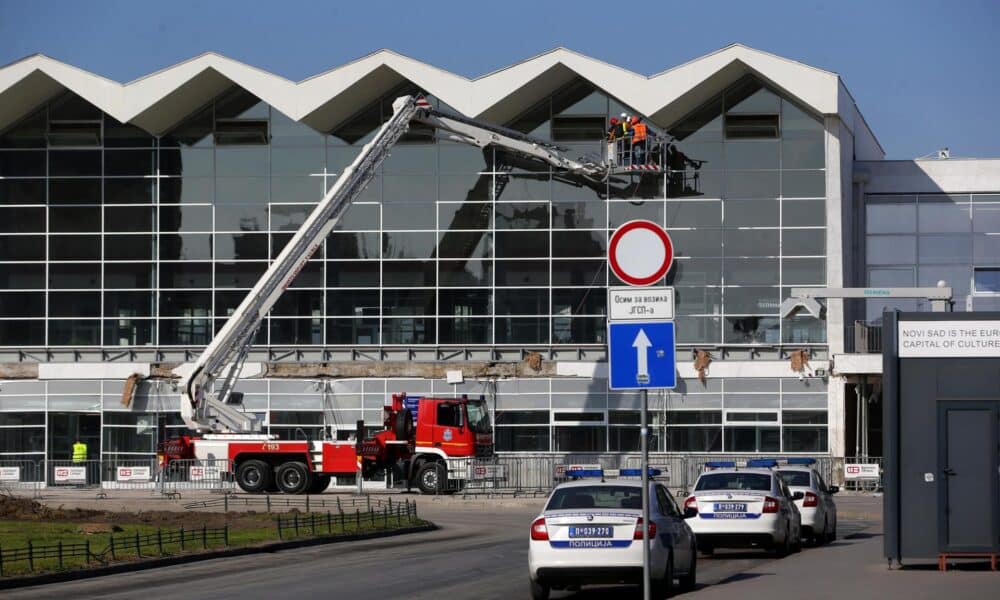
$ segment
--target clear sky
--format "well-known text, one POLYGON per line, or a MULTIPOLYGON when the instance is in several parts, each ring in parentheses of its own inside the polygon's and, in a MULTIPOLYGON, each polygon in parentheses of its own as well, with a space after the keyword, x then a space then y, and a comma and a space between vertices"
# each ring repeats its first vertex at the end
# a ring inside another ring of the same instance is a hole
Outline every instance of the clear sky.
POLYGON ((914 158, 948 145, 954 156, 1000 157, 1000 119, 997 108, 1000 97, 1000 0, 879 0, 824 2, 817 0, 764 1, 664 0, 649 3, 521 0, 435 2, 366 0, 360 2, 285 0, 275 2, 216 0, 102 1, 0 0, 0 64, 35 53, 45 54, 118 81, 128 81, 210 49, 296 81, 385 47, 472 78, 560 45, 648 76, 736 41, 841 74, 889 158, 914 158))

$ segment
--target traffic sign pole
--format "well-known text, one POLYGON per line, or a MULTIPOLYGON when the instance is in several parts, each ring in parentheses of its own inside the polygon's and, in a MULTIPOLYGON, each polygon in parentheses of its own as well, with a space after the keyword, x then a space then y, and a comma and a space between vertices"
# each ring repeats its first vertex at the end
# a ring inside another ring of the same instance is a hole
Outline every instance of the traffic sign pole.
POLYGON ((649 470, 648 447, 648 389, 641 389, 642 401, 640 437, 641 445, 641 473, 642 491, 641 495, 643 527, 642 532, 643 556, 643 594, 644 600, 651 600, 650 561, 650 551, 648 534, 650 521, 649 508, 649 485, 648 476, 649 470))

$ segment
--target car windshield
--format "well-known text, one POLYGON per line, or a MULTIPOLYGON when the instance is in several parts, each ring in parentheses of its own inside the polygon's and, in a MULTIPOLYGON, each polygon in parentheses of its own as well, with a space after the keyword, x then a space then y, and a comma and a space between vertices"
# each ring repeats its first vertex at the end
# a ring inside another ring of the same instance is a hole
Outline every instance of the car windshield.
POLYGON ((779 475, 786 485, 794 487, 810 487, 810 473, 803 471, 779 471, 779 475))
POLYGON ((756 473, 709 473, 701 476, 696 485, 695 490, 733 490, 766 491, 771 491, 771 475, 756 473))
POLYGON ((466 403, 467 415, 467 421, 471 430, 480 433, 489 433, 491 429, 490 417, 486 407, 485 401, 470 401, 466 403))
POLYGON ((545 510, 592 509, 641 509, 641 488, 636 486, 598 486, 574 486, 557 489, 553 494, 545 510))

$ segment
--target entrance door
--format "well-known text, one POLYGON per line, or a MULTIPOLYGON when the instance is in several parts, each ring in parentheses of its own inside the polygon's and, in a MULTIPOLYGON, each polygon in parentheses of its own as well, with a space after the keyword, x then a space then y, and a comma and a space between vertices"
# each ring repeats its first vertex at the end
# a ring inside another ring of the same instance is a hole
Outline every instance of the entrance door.
POLYGON ((997 523, 996 518, 998 469, 997 460, 998 411, 996 402, 945 402, 939 402, 939 421, 944 442, 939 445, 939 498, 944 511, 939 515, 940 546, 942 551, 991 551, 995 549, 997 523))
POLYGON ((50 413, 48 431, 49 483, 54 482, 53 468, 72 466, 72 446, 78 440, 87 445, 86 480, 87 484, 96 484, 100 482, 100 469, 101 429, 101 418, 100 414, 82 413, 50 413))

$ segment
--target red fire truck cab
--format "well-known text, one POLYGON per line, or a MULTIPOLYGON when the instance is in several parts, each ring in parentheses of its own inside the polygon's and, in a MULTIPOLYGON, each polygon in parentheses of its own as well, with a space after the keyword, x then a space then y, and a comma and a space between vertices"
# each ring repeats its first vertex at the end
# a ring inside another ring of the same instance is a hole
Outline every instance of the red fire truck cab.
MULTIPOLYGON (((326 431, 328 439, 315 441, 281 440, 267 434, 206 434, 201 437, 182 436, 161 443, 158 452, 162 466, 166 469, 179 460, 196 459, 205 464, 223 465, 242 490, 249 493, 279 492, 292 494, 317 493, 328 487, 332 477, 357 475, 368 476, 381 469, 390 470, 410 488, 415 485, 424 493, 436 493, 458 489, 471 472, 473 459, 493 456, 492 427, 485 399, 421 397, 393 394, 391 406, 384 406, 382 429, 372 436, 354 441, 336 441, 332 432, 326 431)), ((358 421, 357 436, 364 436, 364 421, 358 421)))

